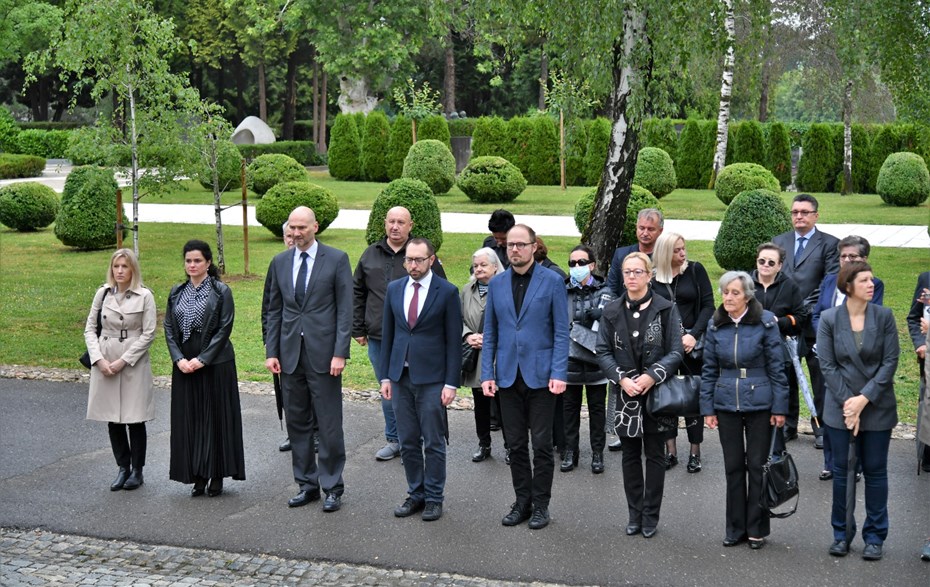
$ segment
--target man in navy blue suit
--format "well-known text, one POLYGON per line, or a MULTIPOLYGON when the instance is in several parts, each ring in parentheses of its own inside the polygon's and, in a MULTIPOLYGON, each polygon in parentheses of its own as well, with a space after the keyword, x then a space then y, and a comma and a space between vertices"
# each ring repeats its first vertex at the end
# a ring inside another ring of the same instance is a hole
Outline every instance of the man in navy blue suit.
POLYGON ((423 521, 435 521, 441 517, 446 477, 446 440, 448 436, 446 408, 454 399, 460 382, 462 354, 461 346, 462 316, 459 293, 456 287, 444 279, 435 277, 430 268, 435 260, 434 248, 428 239, 414 238, 407 243, 404 263, 408 276, 391 282, 388 286, 384 304, 380 364, 382 396, 393 403, 402 460, 408 485, 408 499, 393 512, 398 517, 406 517, 422 510, 423 521))
POLYGON ((501 524, 515 526, 529 519, 529 527, 536 530, 547 526, 550 520, 549 507, 554 466, 552 437, 555 396, 564 392, 566 386, 569 333, 566 290, 563 280, 554 272, 536 263, 533 257, 537 247, 535 232, 527 225, 517 224, 507 234, 507 248, 510 268, 489 282, 486 305, 481 372, 483 394, 490 397, 499 392, 504 431, 511 451, 511 471, 516 499, 501 524), (528 428, 532 436, 533 462, 529 459, 528 428))

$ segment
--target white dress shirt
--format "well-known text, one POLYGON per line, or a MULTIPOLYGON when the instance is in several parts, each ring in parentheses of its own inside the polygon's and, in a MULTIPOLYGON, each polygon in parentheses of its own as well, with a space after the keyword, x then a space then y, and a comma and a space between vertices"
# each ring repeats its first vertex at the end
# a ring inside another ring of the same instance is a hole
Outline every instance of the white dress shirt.
MULTIPOLYGON (((312 272, 319 245, 318 241, 314 239, 313 243, 306 252, 308 253, 307 266, 307 272, 306 281, 304 285, 304 292, 308 289, 309 280, 312 272)), ((292 281, 296 292, 297 286, 297 278, 301 263, 301 251, 295 246, 293 256, 292 277, 292 281)))

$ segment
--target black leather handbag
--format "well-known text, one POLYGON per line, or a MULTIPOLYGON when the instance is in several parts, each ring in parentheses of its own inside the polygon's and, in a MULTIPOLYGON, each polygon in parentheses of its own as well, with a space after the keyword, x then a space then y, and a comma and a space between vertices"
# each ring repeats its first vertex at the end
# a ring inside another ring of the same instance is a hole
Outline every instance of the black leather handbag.
POLYGON ((787 518, 796 512, 799 499, 798 473, 792 457, 786 450, 779 455, 773 455, 776 437, 780 431, 776 426, 773 430, 768 461, 763 465, 762 490, 760 505, 773 518, 787 518), (794 500, 791 505, 785 506, 790 500, 794 500))
POLYGON ((699 396, 701 384, 701 376, 693 375, 674 375, 657 385, 646 394, 646 409, 654 417, 694 417, 700 415, 699 402, 699 396))
POLYGON ((476 349, 467 342, 463 340, 462 343, 462 374, 469 374, 475 371, 477 367, 477 363, 479 355, 479 349, 476 349))
MULTIPOLYGON (((100 303, 100 307, 98 308, 96 328, 96 335, 99 340, 102 330, 102 306, 110 288, 106 288, 100 303)), ((78 360, 86 369, 91 369, 92 365, 90 360, 89 351, 85 350, 85 351, 78 360)))
POLYGON ((569 334, 570 341, 569 352, 569 358, 573 360, 581 361, 586 363, 597 364, 597 357, 595 351, 597 340, 597 333, 577 322, 572 322, 569 334))

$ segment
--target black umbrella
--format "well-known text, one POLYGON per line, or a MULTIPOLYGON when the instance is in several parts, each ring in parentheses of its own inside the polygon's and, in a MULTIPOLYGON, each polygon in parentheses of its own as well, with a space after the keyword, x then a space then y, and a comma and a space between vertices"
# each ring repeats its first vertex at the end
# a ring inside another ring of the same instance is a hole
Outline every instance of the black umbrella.
POLYGON ((850 430, 848 452, 846 490, 846 541, 847 545, 851 544, 856 532, 855 525, 854 516, 856 501, 856 471, 858 463, 856 435, 857 430, 850 430))
POLYGON ((273 382, 276 402, 277 414, 279 418, 279 423, 283 431, 283 396, 279 374, 273 374, 273 382))

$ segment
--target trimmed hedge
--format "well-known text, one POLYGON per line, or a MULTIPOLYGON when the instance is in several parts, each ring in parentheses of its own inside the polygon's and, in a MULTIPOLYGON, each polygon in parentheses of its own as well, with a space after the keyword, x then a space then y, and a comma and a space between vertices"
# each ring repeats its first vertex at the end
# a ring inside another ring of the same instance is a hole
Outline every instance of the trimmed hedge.
MULTIPOLYGON (((116 193, 118 188, 112 169, 93 167, 79 167, 72 170, 66 180, 59 210, 54 229, 55 235, 64 245, 84 250, 100 249, 115 245, 117 240, 116 229, 116 193)), ((124 215, 122 221, 123 226, 130 224, 124 215)))
POLYGON ((796 183, 799 190, 811 192, 826 192, 836 175, 832 173, 834 158, 833 140, 829 125, 824 124, 813 124, 805 136, 802 145, 803 153, 799 162, 796 183))
POLYGON ((558 185, 560 181, 559 144, 558 131, 554 122, 549 116, 541 115, 529 119, 532 126, 532 133, 525 149, 527 157, 527 170, 525 177, 528 183, 534 185, 558 185))
POLYGON ((500 157, 486 156, 473 158, 459 176, 457 184, 470 200, 481 203, 489 203, 510 202, 522 193, 526 187, 527 183, 517 167, 500 157))
POLYGON ((412 144, 412 127, 411 120, 403 116, 397 116, 391 127, 386 158, 387 176, 389 180, 399 179, 403 173, 404 161, 412 144))
POLYGON ((36 177, 41 176, 46 164, 46 160, 39 156, 0 153, 0 179, 7 179, 36 177))
POLYGON ((586 176, 584 162, 588 140, 587 133, 587 127, 582 119, 573 119, 567 121, 565 130, 566 140, 566 185, 581 186, 586 185, 586 176))
POLYGON ((780 184, 770 171, 760 165, 752 163, 737 163, 725 166, 718 175, 715 186, 716 196, 726 205, 730 205, 737 195, 744 191, 756 189, 765 189, 776 193, 780 192, 780 184))
POLYGON ((889 155, 882 166, 877 179, 876 186, 878 193, 884 202, 896 206, 917 206, 926 201, 930 195, 930 176, 926 163, 920 155, 908 152, 900 152, 889 155))
POLYGON ((49 226, 54 222, 58 212, 59 204, 59 199, 54 190, 42 184, 35 182, 23 182, 13 184, 0 188, 0 223, 21 232, 32 231, 49 226))
POLYGON ((315 144, 311 141, 278 141, 268 144, 241 144, 237 146, 243 158, 250 162, 263 154, 281 154, 289 156, 305 166, 323 165, 323 158, 317 153, 315 144))
MULTIPOLYGON (((638 185, 632 184, 630 198, 627 207, 623 232, 621 236, 620 246, 630 245, 636 242, 636 227, 637 217, 641 209, 652 208, 663 210, 658 200, 649 191, 638 185)), ((583 235, 594 211, 594 205, 597 192, 597 187, 582 194, 576 203, 574 216, 576 226, 583 235)))
POLYGON ((388 146, 390 134, 390 124, 385 114, 376 110, 368 115, 362 138, 362 147, 360 161, 362 177, 368 181, 382 182, 388 180, 387 160, 388 146))
POLYGON ((779 182, 782 189, 786 188, 791 184, 792 158, 790 147, 790 139, 786 128, 781 122, 776 122, 771 124, 769 128, 766 167, 779 182))
POLYGON ((675 164, 677 182, 679 187, 691 189, 701 189, 706 188, 707 183, 702 181, 703 173, 713 162, 708 160, 705 148, 705 138, 700 122, 694 119, 689 119, 685 124, 680 136, 678 152, 674 160, 675 164))
POLYGON ((448 124, 450 135, 454 137, 461 136, 472 136, 478 119, 474 118, 458 118, 456 119, 448 119, 448 124))
POLYGON ((455 160, 449 148, 440 141, 432 139, 419 141, 411 147, 404 161, 403 172, 403 178, 418 179, 426 183, 435 195, 446 194, 455 182, 455 160))
POLYGON ((427 184, 419 180, 406 178, 391 181, 373 202, 366 231, 366 241, 370 245, 385 237, 384 222, 388 210, 396 206, 403 206, 410 212, 416 236, 430 239, 437 251, 441 248, 443 237, 440 211, 435 197, 427 184))
POLYGON ((432 139, 442 142, 451 149, 451 136, 449 127, 445 117, 438 115, 432 115, 417 124, 417 141, 423 140, 432 139))
POLYGON ((641 186, 650 191, 656 198, 660 199, 674 190, 678 186, 675 171, 672 159, 664 150, 653 147, 646 147, 639 151, 633 182, 637 185, 641 186))
POLYGON ((644 121, 642 133, 640 134, 641 144, 641 148, 649 147, 663 149, 673 160, 678 153, 679 136, 671 119, 667 118, 659 119, 652 118, 644 121))
POLYGON ((70 131, 60 130, 46 130, 30 129, 20 131, 16 137, 16 153, 39 156, 47 159, 52 158, 65 158, 68 150, 70 131))
POLYGON ((329 190, 307 181, 296 181, 279 183, 269 189, 263 198, 257 203, 255 211, 257 221, 279 238, 283 237, 282 225, 286 222, 292 211, 299 206, 307 206, 313 210, 319 226, 317 234, 321 234, 335 220, 339 213, 339 205, 337 199, 329 190))
POLYGON ((759 244, 769 241, 775 236, 792 229, 790 212, 780 196, 773 191, 762 189, 755 189, 740 193, 733 200, 725 212, 713 249, 716 262, 726 270, 739 270, 750 271, 755 268, 756 248, 759 244))
POLYGON ((531 119, 527 117, 514 117, 507 121, 505 125, 507 136, 507 142, 505 146, 505 153, 500 155, 512 163, 527 177, 529 173, 530 151, 529 147, 533 138, 534 126, 531 119))
POLYGON ((358 180, 362 177, 360 165, 361 142, 357 124, 357 116, 338 114, 335 120, 329 145, 328 158, 329 172, 333 178, 341 180, 358 180))
POLYGON ((285 182, 301 181, 309 182, 309 177, 304 167, 293 158, 280 154, 269 154, 260 156, 247 166, 247 181, 249 188, 260 198, 275 185, 285 182))
POLYGON ((740 162, 755 163, 759 165, 764 165, 766 161, 764 139, 761 125, 756 120, 750 120, 741 123, 738 130, 735 135, 735 143, 733 153, 733 158, 734 162, 740 162))
POLYGON ((606 163, 610 140, 611 124, 606 118, 598 118, 588 122, 588 141, 584 159, 586 185, 595 186, 599 184, 606 163))
POLYGON ((7 108, 0 106, 0 152, 13 153, 16 151, 16 136, 20 133, 20 129, 17 125, 14 119, 7 108))
POLYGON ((493 156, 506 158, 508 141, 507 130, 502 118, 496 116, 492 117, 480 117, 476 122, 472 136, 472 157, 493 156))
MULTIPOLYGON (((217 142, 217 166, 219 191, 223 192, 236 189, 241 187, 241 176, 243 157, 237 146, 228 140, 217 142)), ((197 172, 197 179, 203 188, 212 191, 213 187, 213 174, 209 166, 201 162, 197 172)))

